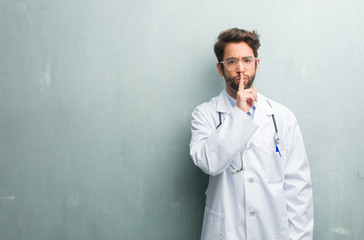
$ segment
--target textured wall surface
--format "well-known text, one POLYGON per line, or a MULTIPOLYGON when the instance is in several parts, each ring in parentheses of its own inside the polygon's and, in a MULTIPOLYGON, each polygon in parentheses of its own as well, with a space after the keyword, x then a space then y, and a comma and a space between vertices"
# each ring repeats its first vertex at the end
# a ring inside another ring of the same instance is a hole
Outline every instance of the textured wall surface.
POLYGON ((364 2, 357 0, 340 1, 290 0, 275 1, 269 0, 246 1, 228 0, 175 1, 87 0, 0 0, 0 240, 97 239, 182 239, 199 239, 208 177, 195 167, 189 156, 190 125, 191 113, 194 107, 219 93, 225 84, 216 69, 213 45, 219 32, 231 27, 255 29, 261 34, 260 65, 255 87, 265 95, 289 107, 296 115, 304 138, 311 167, 314 192, 315 240, 331 240, 362 239, 364 216, 363 106, 364 100, 363 90, 364 28, 364 2))

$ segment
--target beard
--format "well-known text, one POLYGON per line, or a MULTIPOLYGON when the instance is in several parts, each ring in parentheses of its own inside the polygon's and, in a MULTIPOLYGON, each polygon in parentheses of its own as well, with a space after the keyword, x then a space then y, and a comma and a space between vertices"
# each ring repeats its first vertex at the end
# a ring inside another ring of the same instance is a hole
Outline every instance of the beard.
MULTIPOLYGON (((228 77, 224 74, 225 81, 227 82, 229 86, 237 92, 239 88, 239 84, 236 83, 235 79, 239 77, 228 77)), ((251 75, 243 75, 247 78, 247 82, 245 86, 244 85, 244 89, 250 89, 253 84, 255 77, 256 74, 255 73, 251 75)), ((242 79, 239 80, 242 81, 242 79)))

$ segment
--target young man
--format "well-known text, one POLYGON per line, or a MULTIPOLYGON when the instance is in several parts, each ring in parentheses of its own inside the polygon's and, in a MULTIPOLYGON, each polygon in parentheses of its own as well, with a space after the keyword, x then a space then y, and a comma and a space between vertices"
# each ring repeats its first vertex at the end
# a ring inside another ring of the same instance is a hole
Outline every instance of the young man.
POLYGON ((210 175, 209 185, 206 191, 206 203, 201 240, 207 240, 223 239, 232 240, 254 239, 259 240, 285 240, 312 239, 313 227, 313 210, 312 189, 309 165, 306 154, 301 133, 295 117, 290 110, 280 104, 265 97, 254 88, 254 81, 259 65, 258 55, 257 51, 260 45, 259 36, 254 32, 233 28, 225 31, 220 34, 214 48, 215 53, 218 61, 217 68, 220 74, 225 80, 226 87, 219 96, 213 98, 208 102, 200 105, 192 112, 192 137, 190 145, 190 154, 196 166, 206 173, 210 175))

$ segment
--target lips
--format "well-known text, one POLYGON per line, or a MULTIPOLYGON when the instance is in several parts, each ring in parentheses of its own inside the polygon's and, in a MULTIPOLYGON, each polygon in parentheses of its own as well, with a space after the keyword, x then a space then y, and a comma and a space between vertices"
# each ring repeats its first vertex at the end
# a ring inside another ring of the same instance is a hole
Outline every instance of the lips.
MULTIPOLYGON (((235 81, 240 82, 241 78, 242 77, 238 76, 235 78, 235 81)), ((243 76, 243 80, 245 83, 248 79, 246 76, 243 76)))

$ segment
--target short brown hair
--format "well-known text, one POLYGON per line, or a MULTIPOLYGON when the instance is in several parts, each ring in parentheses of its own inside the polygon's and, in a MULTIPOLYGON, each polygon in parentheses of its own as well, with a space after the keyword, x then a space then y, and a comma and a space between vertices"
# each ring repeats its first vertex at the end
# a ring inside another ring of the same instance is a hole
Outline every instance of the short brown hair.
POLYGON ((231 28, 220 33, 214 46, 214 51, 218 61, 219 62, 223 61, 224 54, 225 48, 228 43, 237 43, 244 42, 248 44, 252 49, 254 54, 254 57, 258 57, 258 53, 257 51, 260 46, 259 36, 256 31, 249 32, 249 31, 242 29, 235 28, 231 28))

